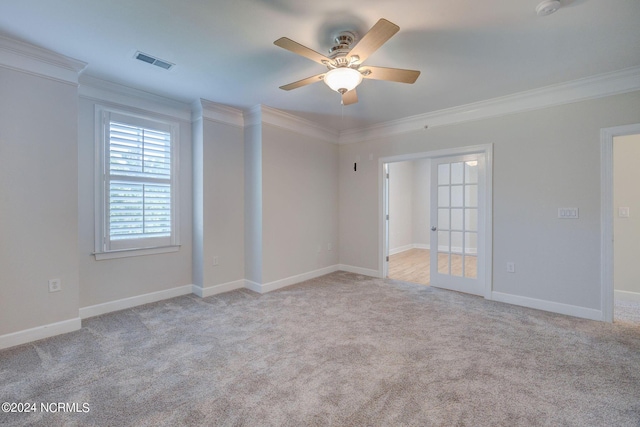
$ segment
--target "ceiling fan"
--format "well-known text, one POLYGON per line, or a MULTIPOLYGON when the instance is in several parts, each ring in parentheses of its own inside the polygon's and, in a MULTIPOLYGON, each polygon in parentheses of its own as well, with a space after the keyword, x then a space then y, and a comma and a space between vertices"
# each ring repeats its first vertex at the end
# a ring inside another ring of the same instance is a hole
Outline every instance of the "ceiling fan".
POLYGON ((336 45, 329 49, 329 56, 323 55, 286 37, 282 37, 274 42, 275 45, 312 60, 327 67, 329 71, 279 87, 284 90, 291 90, 323 80, 331 89, 340 93, 342 97, 342 105, 349 105, 358 102, 356 87, 362 82, 363 78, 378 80, 384 80, 411 84, 415 82, 420 74, 420 71, 362 65, 364 61, 394 35, 398 32, 400 28, 386 19, 381 19, 352 47, 357 37, 355 33, 348 31, 341 32, 335 39, 336 45))

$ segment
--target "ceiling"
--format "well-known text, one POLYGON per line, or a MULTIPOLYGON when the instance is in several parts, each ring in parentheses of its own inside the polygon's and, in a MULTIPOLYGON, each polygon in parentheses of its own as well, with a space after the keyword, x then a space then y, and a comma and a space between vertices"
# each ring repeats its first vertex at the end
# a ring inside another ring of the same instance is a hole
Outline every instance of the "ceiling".
POLYGON ((280 109, 338 130, 358 128, 640 65, 640 0, 563 0, 563 8, 550 16, 538 17, 534 11, 540 0, 376 0, 331 0, 315 1, 287 0, 98 0, 0 0, 0 32, 88 63, 84 74, 190 103, 200 98, 245 110, 258 104, 280 109), (338 31, 355 29, 361 37, 382 16, 400 26, 400 31, 366 61, 367 65, 413 69, 423 72, 414 85, 366 79, 358 88, 359 103, 343 107, 337 94, 320 82, 288 92, 278 87, 325 71, 324 67, 272 44, 283 35, 326 55, 338 31), (177 64, 170 72, 132 59, 137 50, 177 64))

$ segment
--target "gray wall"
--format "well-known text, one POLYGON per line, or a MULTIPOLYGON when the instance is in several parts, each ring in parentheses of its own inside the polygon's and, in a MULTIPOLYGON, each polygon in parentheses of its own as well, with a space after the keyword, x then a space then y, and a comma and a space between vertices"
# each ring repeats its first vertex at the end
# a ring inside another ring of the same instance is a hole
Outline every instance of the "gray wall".
POLYGON ((396 253, 398 249, 405 250, 410 247, 429 248, 430 242, 430 160, 426 159, 390 163, 390 220, 389 250, 391 254, 396 253))
POLYGON ((174 117, 168 117, 169 120, 177 120, 180 125, 179 133, 180 137, 179 198, 180 242, 182 246, 177 252, 103 260, 97 261, 91 254, 95 250, 94 239, 95 225, 94 206, 95 180, 95 104, 100 103, 126 109, 131 109, 142 114, 159 114, 160 106, 145 104, 145 109, 139 108, 139 102, 133 97, 120 98, 120 104, 115 104, 81 96, 79 104, 79 114, 77 119, 79 126, 77 137, 78 155, 75 163, 79 165, 77 190, 78 198, 77 208, 78 216, 79 246, 78 250, 80 285, 80 308, 192 284, 192 183, 191 122, 174 117))
POLYGON ((78 254, 78 154, 77 139, 78 101, 76 85, 0 67, 0 203, 0 335, 71 319, 78 318, 79 291, 78 254), (48 279, 61 279, 62 291, 54 293, 48 293, 48 279))
POLYGON ((204 200, 203 210, 204 222, 203 238, 204 242, 203 269, 203 282, 205 287, 228 283, 244 279, 244 137, 242 128, 206 119, 204 119, 204 149, 203 154, 204 182, 203 186, 204 200), (218 258, 218 265, 214 266, 214 257, 218 258))
POLYGON ((406 250, 406 247, 413 244, 413 203, 414 205, 413 177, 414 169, 413 162, 409 161, 405 162, 389 163, 389 214, 390 218, 389 223, 389 251, 391 255, 401 250, 406 250))
POLYGON ((637 123, 640 116, 640 92, 625 94, 499 117, 406 133, 340 146, 340 263, 361 268, 379 270, 378 241, 378 158, 388 156, 483 144, 494 144, 493 228, 493 290, 502 293, 596 309, 600 307, 600 128, 637 123), (558 207, 579 207, 579 220, 561 220, 556 217, 558 207), (367 157, 373 152, 373 160, 362 162, 357 172, 353 172, 353 159, 357 156, 367 157), (516 274, 505 273, 506 262, 516 262, 516 274))
POLYGON ((338 148, 335 144, 268 124, 262 124, 262 170, 263 234, 262 250, 263 254, 263 282, 267 283, 338 264, 338 148), (332 249, 328 250, 329 243, 332 249))

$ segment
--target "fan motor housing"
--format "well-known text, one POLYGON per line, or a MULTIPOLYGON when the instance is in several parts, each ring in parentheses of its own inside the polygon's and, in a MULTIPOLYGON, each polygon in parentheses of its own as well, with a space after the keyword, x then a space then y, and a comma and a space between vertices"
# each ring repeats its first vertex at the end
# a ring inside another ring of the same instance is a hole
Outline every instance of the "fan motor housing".
MULTIPOLYGON (((345 57, 349 52, 351 48, 357 37, 357 35, 353 32, 347 31, 343 31, 338 34, 334 39, 335 45, 329 49, 329 57, 338 61, 341 57, 345 57)), ((348 61, 345 61, 345 65, 348 65, 348 61)))

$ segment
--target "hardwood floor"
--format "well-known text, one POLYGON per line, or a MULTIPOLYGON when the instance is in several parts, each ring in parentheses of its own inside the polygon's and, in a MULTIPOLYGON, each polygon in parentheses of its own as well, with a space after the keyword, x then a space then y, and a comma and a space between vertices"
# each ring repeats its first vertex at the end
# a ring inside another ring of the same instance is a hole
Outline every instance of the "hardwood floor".
POLYGON ((427 285, 430 283, 430 250, 426 249, 412 249, 396 254, 389 256, 389 262, 388 277, 392 279, 427 285))
MULTIPOLYGON (((389 264, 388 277, 395 280, 399 280, 426 285, 430 285, 430 250, 426 249, 412 249, 390 256, 389 264)), ((477 258, 474 256, 465 256, 465 276, 475 278, 477 274, 477 258)), ((463 260, 461 255, 451 255, 451 275, 462 276, 462 264, 463 260)), ((444 272, 448 272, 448 254, 439 254, 438 259, 438 270, 444 272)))

